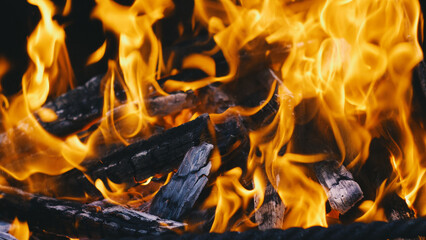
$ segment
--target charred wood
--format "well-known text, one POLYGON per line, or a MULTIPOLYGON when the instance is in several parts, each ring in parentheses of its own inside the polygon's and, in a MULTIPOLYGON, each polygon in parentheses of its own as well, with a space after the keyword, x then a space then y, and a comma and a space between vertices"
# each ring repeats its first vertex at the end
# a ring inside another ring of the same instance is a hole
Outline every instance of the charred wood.
MULTIPOLYGON (((42 109, 34 112, 35 117, 43 128, 50 133, 56 136, 63 137, 79 131, 97 119, 101 117, 103 108, 102 75, 93 78, 83 85, 76 88, 65 93, 53 100, 45 104, 42 109), (42 115, 42 111, 47 109, 51 110, 56 116, 55 121, 44 121, 42 115)), ((150 114, 156 116, 163 116, 175 113, 187 108, 193 108, 196 104, 196 95, 191 91, 185 92, 178 92, 165 96, 160 96, 148 98, 146 103, 148 107, 150 114)), ((117 86, 115 92, 116 97, 121 101, 125 101, 125 92, 121 87, 117 86)))
POLYGON ((0 187, 0 216, 4 219, 11 219, 16 216, 23 221, 27 221, 31 231, 44 231, 62 236, 74 237, 103 238, 132 237, 140 237, 170 232, 174 229, 182 229, 185 224, 169 220, 164 220, 152 215, 128 209, 124 207, 104 204, 84 204, 29 194, 20 190, 8 187, 0 187))
POLYGON ((326 190, 329 202, 331 207, 339 212, 339 213, 344 214, 350 209, 359 201, 363 198, 363 193, 358 183, 354 180, 352 175, 345 167, 334 160, 327 160, 315 163, 314 164, 314 170, 318 180, 325 190, 326 190))
MULTIPOLYGON (((264 230, 276 228, 282 228, 284 220, 285 206, 272 184, 268 183, 268 184, 265 190, 263 203, 257 210, 254 216, 260 230, 264 230)), ((255 196, 254 201, 255 208, 257 208, 260 203, 259 200, 259 196, 255 196)))
POLYGON ((79 130, 92 121, 99 117, 102 113, 103 99, 103 95, 101 92, 101 81, 104 76, 96 76, 90 80, 84 85, 76 88, 60 96, 54 100, 47 103, 42 107, 52 110, 56 114, 57 118, 55 121, 45 122, 41 119, 38 111, 34 114, 44 129, 45 129, 52 134, 58 136, 65 136, 79 130))
POLYGON ((150 213, 166 219, 180 220, 191 210, 201 193, 207 183, 211 167, 211 163, 208 159, 213 148, 213 145, 206 143, 202 143, 201 145, 191 148, 186 154, 183 161, 178 170, 167 185, 163 186, 155 196, 151 204, 150 213))
POLYGON ((409 208, 404 200, 395 193, 391 193, 384 197, 384 198, 381 204, 382 204, 385 211, 386 218, 390 221, 403 220, 411 219, 415 218, 415 216, 414 211, 409 208))
POLYGON ((134 186, 139 182, 157 174, 165 174, 178 168, 187 151, 192 147, 198 145, 207 132, 207 127, 209 120, 209 115, 203 115, 194 120, 174 128, 168 130, 161 134, 155 135, 148 139, 139 141, 127 146, 116 149, 107 155, 97 160, 92 161, 88 161, 83 165, 87 170, 83 173, 76 169, 71 170, 61 175, 47 178, 44 182, 40 182, 41 189, 44 189, 43 193, 55 196, 69 196, 69 194, 84 196, 84 192, 94 196, 101 196, 99 192, 90 182, 88 177, 93 180, 100 179, 105 182, 108 179, 116 183, 124 183, 129 187, 134 186))

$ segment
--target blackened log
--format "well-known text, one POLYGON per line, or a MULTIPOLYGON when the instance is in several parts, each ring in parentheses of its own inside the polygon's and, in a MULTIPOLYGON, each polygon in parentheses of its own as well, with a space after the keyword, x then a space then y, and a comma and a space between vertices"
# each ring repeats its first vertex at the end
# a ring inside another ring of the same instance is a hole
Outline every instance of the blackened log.
MULTIPOLYGON (((43 120, 40 116, 40 110, 36 111, 34 115, 43 128, 51 134, 61 137, 66 136, 82 129, 90 123, 102 116, 103 106, 103 92, 101 87, 103 75, 94 77, 83 85, 76 88, 65 93, 53 100, 45 104, 43 108, 52 110, 57 116, 56 120, 48 122, 43 120)), ((147 105, 151 115, 163 116, 178 112, 186 108, 192 108, 195 104, 195 94, 191 91, 184 92, 172 93, 167 96, 154 97, 147 100, 147 105)), ((125 91, 120 87, 116 85, 115 93, 116 97, 121 101, 125 100, 125 91)))
POLYGON ((120 206, 101 204, 85 204, 30 194, 14 188, 6 187, 1 186, 0 189, 0 218, 9 220, 17 217, 22 221, 27 221, 31 231, 44 231, 64 236, 73 237, 102 238, 135 237, 141 237, 149 235, 157 235, 175 230, 182 230, 185 224, 169 220, 165 220, 149 214, 136 211, 120 206))
POLYGON ((381 204, 385 210, 385 214, 386 216, 389 221, 402 220, 413 219, 415 216, 414 211, 409 208, 404 200, 395 193, 391 193, 384 197, 384 198, 381 204))
POLYGON ((139 141, 127 146, 116 149, 107 155, 95 161, 90 161, 83 164, 86 169, 84 174, 80 171, 76 169, 71 170, 59 176, 48 177, 44 182, 40 180, 38 189, 44 189, 43 193, 55 196, 69 196, 70 194, 84 196, 84 192, 94 196, 100 196, 100 194, 87 178, 88 175, 92 180, 100 179, 105 182, 107 178, 113 182, 118 183, 124 183, 129 187, 135 186, 139 182, 157 174, 165 174, 178 168, 186 153, 191 147, 199 145, 202 138, 206 138, 209 116, 205 114, 192 121, 168 130, 161 134, 155 135, 148 139, 139 141))
POLYGON ((327 160, 314 163, 314 170, 316 175, 319 182, 327 192, 328 200, 332 208, 343 214, 353 207, 355 204, 363 198, 363 193, 359 185, 353 178, 352 174, 342 165, 338 162, 334 160, 327 160))
POLYGON ((151 204, 150 213, 161 217, 167 219, 179 220, 192 209, 201 192, 208 181, 208 176, 210 172, 211 166, 209 159, 210 154, 214 146, 208 143, 207 143, 203 143, 199 146, 193 147, 187 152, 183 161, 178 170, 167 185, 163 186, 155 196, 151 204))
MULTIPOLYGON (((44 129, 56 136, 66 136, 80 130, 95 120, 101 117, 103 105, 103 94, 101 84, 102 76, 96 76, 90 80, 84 85, 76 88, 45 104, 43 107, 52 110, 57 116, 57 120, 50 122, 43 122, 37 111, 34 114, 44 129)), ((147 99, 147 105, 151 115, 159 116, 163 116, 175 113, 187 108, 193 108, 196 102, 196 97, 192 91, 172 93, 167 96, 160 96, 147 99)), ((116 97, 121 101, 125 100, 125 94, 122 88, 116 86, 115 93, 116 97)))
POLYGON ((103 95, 101 92, 101 81, 104 76, 96 76, 90 80, 85 84, 74 89, 45 104, 42 108, 47 108, 53 111, 57 116, 57 120, 50 122, 43 122, 40 118, 39 113, 35 112, 34 114, 39 121, 43 128, 52 134, 58 136, 65 136, 79 130, 97 118, 99 118, 102 113, 103 99, 103 95))
MULTIPOLYGON (((268 184, 265 190, 264 196, 264 200, 261 206, 256 211, 254 216, 260 230, 264 230, 276 228, 282 228, 284 220, 285 206, 272 184, 268 183, 268 184)), ((255 195, 254 202, 255 208, 257 208, 259 204, 259 196, 255 195)))

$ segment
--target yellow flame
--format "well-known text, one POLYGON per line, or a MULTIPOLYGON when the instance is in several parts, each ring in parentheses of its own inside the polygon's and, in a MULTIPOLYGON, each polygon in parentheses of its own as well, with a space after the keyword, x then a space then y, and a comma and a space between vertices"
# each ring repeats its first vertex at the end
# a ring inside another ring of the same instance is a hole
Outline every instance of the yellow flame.
POLYGON ((19 221, 18 218, 15 218, 10 228, 9 233, 19 240, 28 240, 30 236, 30 232, 29 230, 28 223, 19 221))
MULTIPOLYGON (((29 3, 38 6, 41 13, 41 20, 29 38, 27 48, 31 63, 22 80, 22 94, 14 97, 10 104, 6 98, 0 107, 2 114, 2 124, 5 130, 1 147, 0 168, 19 180, 23 180, 32 174, 38 172, 49 174, 59 174, 69 170, 79 165, 86 155, 87 149, 75 135, 62 139, 52 136, 43 129, 31 113, 41 107, 49 96, 55 96, 64 92, 73 81, 73 77, 65 45, 65 31, 52 18, 56 11, 52 2, 46 0, 38 1, 29 0, 29 3), (56 88, 50 88, 53 84, 56 88)), ((46 109, 39 109, 41 120, 52 121, 57 117, 54 113, 46 109)))
MULTIPOLYGON (((97 4, 92 13, 92 16, 101 20, 105 27, 116 33, 119 37, 119 66, 122 73, 122 84, 126 88, 127 102, 127 132, 118 132, 117 136, 121 141, 126 142, 124 138, 130 138, 141 132, 146 134, 149 133, 148 124, 156 120, 150 117, 146 108, 144 101, 148 93, 150 87, 154 87, 160 94, 166 95, 166 93, 161 89, 156 81, 161 64, 161 46, 152 28, 153 24, 164 16, 164 12, 173 8, 173 2, 169 0, 153 1, 136 1, 129 7, 122 6, 110 0, 96 0, 97 4)), ((114 85, 117 77, 116 67, 110 64, 109 72, 107 82, 110 87, 105 89, 104 114, 114 108, 115 104, 114 85)), ((111 123, 104 123, 114 130, 114 117, 111 115, 111 123)))
POLYGON ((94 52, 90 55, 86 63, 86 65, 90 65, 99 61, 100 61, 105 54, 107 44, 105 40, 104 43, 94 52))
MULTIPOLYGON (((335 154, 351 168, 362 165, 368 159, 371 140, 381 134, 390 141, 397 142, 401 153, 391 161, 399 178, 398 185, 383 191, 394 191, 400 189, 400 195, 419 213, 424 215, 425 210, 419 201, 424 201, 425 171, 425 131, 423 126, 417 127, 410 121, 411 87, 411 71, 423 57, 417 38, 417 33, 420 16, 420 7, 418 1, 412 0, 395 1, 365 0, 280 1, 276 0, 258 1, 254 0, 228 1, 196 0, 195 5, 195 18, 206 25, 229 64, 229 73, 224 77, 214 78, 210 77, 192 85, 197 87, 216 81, 228 82, 235 74, 239 64, 239 50, 252 48, 252 40, 262 38, 269 44, 281 46, 288 53, 284 56, 271 59, 273 66, 281 66, 278 70, 281 81, 278 87, 279 110, 271 124, 263 129, 250 133, 251 149, 248 161, 248 170, 253 171, 263 164, 269 181, 274 185, 287 208, 284 227, 300 226, 327 225, 325 210, 326 195, 320 185, 311 179, 309 168, 304 164, 324 160, 327 155, 320 153, 316 155, 293 153, 293 130, 295 124, 305 124, 294 118, 294 108, 305 99, 317 99, 319 108, 311 115, 317 115, 327 123, 331 130, 338 149, 335 154), (382 134, 389 121, 395 122, 402 136, 398 140, 382 134), (278 152, 285 146, 288 150, 283 155, 278 152)), ((225 231, 230 212, 218 216, 212 231, 225 231)), ((233 205, 225 211, 223 204, 218 204, 217 213, 229 211, 233 213, 239 208, 244 208, 243 201, 234 201, 233 205)), ((208 200, 220 203, 239 191, 228 185, 227 190, 217 190, 228 194, 218 194, 225 199, 208 200)), ((365 218, 377 212, 376 208, 366 213, 365 218)), ((215 185, 219 188, 225 185, 219 180, 215 185)), ((367 201, 362 208, 367 210, 367 201)))
POLYGON ((62 14, 64 16, 66 16, 70 14, 72 5, 72 0, 66 0, 66 1, 62 14))
MULTIPOLYGON (((283 0, 195 0, 193 19, 207 29, 217 46, 207 51, 186 56, 182 63, 182 68, 196 68, 206 72, 207 78, 189 83, 170 80, 165 83, 165 90, 195 90, 215 82, 226 84, 233 81, 242 68, 240 58, 241 51, 260 51, 277 75, 265 102, 254 108, 233 107, 221 114, 212 114, 211 119, 217 124, 231 114, 249 116, 256 113, 270 101, 279 101, 279 108, 270 124, 249 133, 251 147, 247 161, 247 171, 243 173, 242 168, 235 168, 220 175, 214 185, 212 193, 205 203, 205 207, 216 207, 216 216, 211 231, 241 230, 255 226, 250 220, 252 212, 247 213, 248 205, 255 195, 262 203, 266 182, 270 182, 286 206, 283 228, 294 227, 327 226, 325 209, 326 195, 322 187, 313 179, 309 164, 324 160, 332 154, 350 169, 357 169, 368 159, 371 139, 382 136, 387 144, 394 144, 389 161, 393 168, 392 178, 381 186, 374 201, 365 201, 360 207, 365 213, 358 221, 368 221, 385 218, 379 203, 387 192, 397 192, 419 216, 426 216, 424 202, 426 198, 425 162, 426 134, 423 124, 410 119, 412 94, 411 83, 412 70, 422 58, 417 33, 420 20, 420 6, 418 0, 307 0, 303 1, 283 0), (296 124, 302 125, 314 117, 321 119, 332 134, 331 138, 336 144, 337 152, 300 153, 295 151, 294 131, 296 124), (318 104, 303 120, 296 118, 296 107, 313 98, 318 104), (221 51, 229 66, 228 74, 217 76, 216 64, 212 56, 221 51), (397 126, 397 135, 390 133, 389 124, 397 126), (276 49, 285 53, 274 56, 276 49)), ((0 168, 21 181, 34 173, 60 174, 72 168, 84 169, 79 166, 101 135, 106 144, 117 141, 127 144, 137 135, 151 136, 153 124, 158 123, 159 118, 149 115, 145 101, 150 94, 167 95, 157 82, 163 70, 172 68, 171 59, 164 67, 162 47, 157 36, 155 24, 175 8, 172 0, 147 1, 137 0, 130 6, 123 6, 112 0, 97 0, 91 16, 102 21, 104 27, 116 34, 119 40, 118 60, 109 62, 108 71, 103 80, 104 92, 103 117, 98 128, 84 144, 75 134, 61 139, 48 134, 31 114, 36 110, 42 120, 47 122, 56 120, 56 114, 42 107, 47 99, 65 91, 71 86, 73 78, 66 51, 64 30, 52 17, 57 14, 53 2, 46 0, 28 0, 40 9, 42 19, 28 39, 27 48, 31 63, 22 80, 22 94, 9 99, 1 95, 1 122, 5 130, 0 151, 0 168), (115 88, 118 83, 126 91, 126 100, 116 98, 115 88)), ((97 179, 93 183, 106 198, 117 204, 129 202, 127 186, 97 179)), ((186 110, 178 114, 161 118, 164 127, 172 127, 183 123, 201 114, 186 110)), ((88 64, 94 63, 104 57, 106 42, 88 58, 88 64)), ((212 170, 217 172, 221 164, 220 154, 216 149, 212 157, 212 170)), ((0 76, 7 71, 8 64, 0 61, 0 76)), ((68 0, 62 13, 69 14, 72 2, 68 0)))

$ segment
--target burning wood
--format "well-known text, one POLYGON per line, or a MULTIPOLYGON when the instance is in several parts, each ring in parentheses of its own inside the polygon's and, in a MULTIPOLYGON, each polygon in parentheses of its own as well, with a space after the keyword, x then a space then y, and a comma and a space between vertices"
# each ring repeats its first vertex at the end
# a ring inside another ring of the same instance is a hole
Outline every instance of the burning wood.
POLYGON ((209 160, 209 155, 213 148, 213 145, 207 143, 203 143, 199 146, 193 147, 187 152, 183 161, 177 172, 174 175, 169 183, 161 188, 152 201, 149 212, 166 219, 178 220, 191 210, 193 206, 207 182, 211 167, 211 163, 209 160))
POLYGON ((122 237, 141 237, 149 235, 157 235, 175 230, 183 229, 184 224, 170 220, 165 220, 149 214, 136 211, 119 206, 113 206, 100 202, 94 202, 90 204, 84 204, 29 194, 20 190, 8 187, 0 187, 0 204, 2 211, 0 215, 2 219, 10 219, 16 216, 27 221, 32 231, 44 231, 62 236, 65 235, 69 237, 107 238, 122 237))
POLYGON ((171 129, 161 134, 153 136, 147 140, 142 140, 134 143, 128 146, 116 149, 107 155, 98 160, 88 161, 84 166, 87 170, 83 173, 76 169, 70 171, 62 175, 49 178, 37 188, 43 191, 52 191, 51 194, 62 196, 72 193, 83 196, 85 192, 95 196, 100 196, 99 192, 94 187, 87 178, 88 177, 93 180, 100 179, 106 182, 107 178, 115 183, 124 183, 129 187, 134 186, 139 182, 157 174, 165 174, 177 168, 180 164, 185 154, 190 148, 199 144, 203 134, 206 133, 209 120, 208 115, 203 115, 194 120, 171 129))
POLYGON ((363 198, 363 193, 358 183, 354 181, 352 174, 348 171, 345 167, 334 160, 326 160, 314 164, 314 170, 318 180, 327 192, 328 200, 332 208, 338 211, 339 213, 344 214, 350 209, 359 201, 363 198))
MULTIPOLYGON (((335 1, 214 1, 209 0, 183 1, 162 0, 152 1, 135 0, 126 5, 110 0, 96 0, 87 13, 108 32, 105 43, 88 58, 88 65, 104 60, 103 74, 64 94, 74 83, 67 51, 68 27, 75 15, 77 1, 27 0, 39 9, 41 20, 27 40, 29 66, 22 78, 22 91, 13 96, 0 95, 0 122, 3 132, 0 136, 0 218, 10 220, 17 216, 27 221, 34 232, 45 232, 71 237, 145 237, 173 230, 182 230, 183 224, 163 218, 194 223, 208 215, 201 225, 191 224, 184 230, 216 231, 302 227, 327 226, 335 222, 345 222, 405 219, 426 216, 424 204, 426 190, 426 133, 424 124, 425 66, 417 38, 419 24, 422 20, 418 0, 392 1, 371 0, 335 1), (111 202, 110 192, 130 195, 131 191, 140 197, 137 201, 123 201, 130 209, 101 202, 85 204, 36 195, 83 197, 87 202, 104 197, 111 202), (378 154, 373 147, 376 139, 384 139, 378 154), (416 65, 418 81, 410 79, 416 65), (327 216, 327 200, 334 211, 327 216), (170 182, 160 183, 167 175, 170 182), (139 212, 147 209, 151 214, 139 212)), ((13 65, 0 56, 0 78, 13 65)))
MULTIPOLYGON (((258 228, 261 230, 265 230, 277 228, 278 229, 282 227, 284 221, 285 213, 285 206, 274 187, 269 183, 268 184, 265 190, 264 199, 262 204, 259 208, 255 213, 255 219, 258 224, 258 228)), ((255 196, 254 200, 255 208, 257 208, 259 204, 259 196, 255 196)))

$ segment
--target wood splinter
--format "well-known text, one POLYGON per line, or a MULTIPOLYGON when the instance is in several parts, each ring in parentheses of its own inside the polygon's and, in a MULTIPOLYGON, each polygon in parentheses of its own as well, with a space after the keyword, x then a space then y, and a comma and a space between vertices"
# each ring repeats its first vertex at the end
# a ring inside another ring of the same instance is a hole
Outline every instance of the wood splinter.
POLYGON ((331 207, 339 212, 339 213, 344 214, 350 209, 359 201, 363 198, 363 193, 359 185, 353 178, 352 174, 342 165, 338 162, 334 160, 327 160, 315 163, 313 167, 316 175, 319 182, 323 187, 327 193, 329 203, 331 207))

